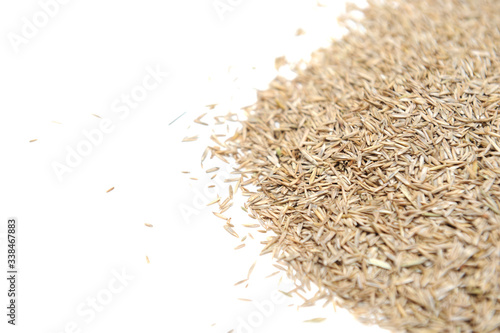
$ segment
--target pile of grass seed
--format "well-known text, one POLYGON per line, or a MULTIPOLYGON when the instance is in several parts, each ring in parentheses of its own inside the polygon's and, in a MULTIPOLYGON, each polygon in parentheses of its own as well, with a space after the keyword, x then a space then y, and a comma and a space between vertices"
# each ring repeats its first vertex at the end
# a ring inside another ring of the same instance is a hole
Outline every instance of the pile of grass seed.
POLYGON ((316 285, 320 290, 306 305, 322 300, 334 302, 348 309, 362 321, 376 323, 393 331, 420 332, 500 332, 500 107, 500 1, 464 0, 388 0, 370 3, 356 29, 326 49, 316 52, 309 66, 292 81, 277 78, 266 91, 262 91, 239 131, 221 147, 210 147, 216 156, 235 159, 243 176, 242 188, 250 184, 257 186, 246 205, 251 216, 257 218, 272 236, 262 253, 270 253, 287 268, 288 274, 305 286, 316 285))

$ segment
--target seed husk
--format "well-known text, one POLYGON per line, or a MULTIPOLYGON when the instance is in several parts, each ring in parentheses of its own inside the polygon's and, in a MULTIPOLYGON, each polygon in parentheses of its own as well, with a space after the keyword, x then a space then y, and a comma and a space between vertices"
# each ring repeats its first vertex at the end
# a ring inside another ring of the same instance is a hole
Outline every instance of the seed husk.
POLYGON ((220 201, 220 197, 217 197, 217 198, 207 204, 206 206, 209 206, 219 202, 220 201))
POLYGON ((367 262, 368 264, 372 265, 389 270, 391 269, 391 267, 387 262, 376 259, 370 258, 372 259, 368 259, 367 262))
POLYGON ((214 168, 207 169, 206 172, 207 173, 211 173, 219 170, 219 169, 218 167, 214 167, 214 168))
POLYGON ((194 122, 201 125, 208 126, 208 124, 204 122, 201 121, 201 119, 207 114, 205 113, 204 113, 198 117, 194 120, 194 122))
POLYGON ((229 218, 217 212, 213 212, 214 215, 222 219, 227 221, 228 219, 229 221, 229 218))
POLYGON ((234 249, 237 250, 242 248, 246 246, 246 244, 242 243, 244 244, 241 244, 235 247, 234 249))
POLYGON ((224 228, 228 233, 237 238, 239 238, 238 234, 228 225, 224 225, 224 228))
POLYGON ((326 319, 327 318, 323 318, 317 317, 319 318, 314 318, 307 320, 303 321, 306 323, 320 323, 325 321, 326 319))
POLYGON ((244 280, 239 281, 234 284, 234 286, 236 286, 240 284, 244 283, 248 281, 248 279, 244 279, 244 280))
POLYGON ((254 262, 251 267, 250 267, 247 275, 247 279, 249 279, 251 274, 253 271, 255 267, 256 263, 257 262, 254 262))
POLYGON ((192 137, 187 137, 183 138, 182 142, 192 142, 197 140, 198 138, 198 136, 190 136, 192 137))

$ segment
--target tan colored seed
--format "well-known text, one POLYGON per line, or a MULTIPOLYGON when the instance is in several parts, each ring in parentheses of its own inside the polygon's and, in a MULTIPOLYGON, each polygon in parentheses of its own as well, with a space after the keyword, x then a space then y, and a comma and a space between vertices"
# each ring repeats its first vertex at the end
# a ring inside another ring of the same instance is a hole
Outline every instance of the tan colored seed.
POLYGON ((246 244, 241 244, 237 246, 233 249, 237 250, 242 248, 245 247, 246 244))
POLYGON ((198 136, 194 136, 190 137, 187 137, 183 138, 182 142, 192 142, 197 140, 198 138, 198 136))
POLYGON ((319 318, 314 318, 307 320, 303 321, 306 323, 320 323, 325 321, 327 319, 325 318, 321 318, 317 317, 319 318))

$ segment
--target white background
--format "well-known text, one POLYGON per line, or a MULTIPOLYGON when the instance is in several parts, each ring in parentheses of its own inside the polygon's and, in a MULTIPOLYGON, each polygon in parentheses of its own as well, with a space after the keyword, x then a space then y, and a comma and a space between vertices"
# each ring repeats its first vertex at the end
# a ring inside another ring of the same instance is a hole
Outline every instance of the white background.
MULTIPOLYGON (((216 182, 200 168, 200 157, 211 133, 227 133, 226 126, 213 126, 213 115, 234 112, 255 101, 255 88, 264 89, 278 73, 274 67, 274 58, 286 54, 290 60, 307 59, 313 49, 328 45, 329 38, 342 36, 335 19, 345 8, 345 1, 291 1, 235 0, 173 1, 143 0, 79 1, 20 0, 0 2, 0 42, 0 151, 2 158, 0 168, 0 254, 2 272, 6 272, 6 221, 11 215, 19 218, 19 239, 18 326, 6 325, 7 283, 3 277, 0 284, 1 332, 226 332, 231 329, 240 332, 380 332, 379 328, 363 326, 342 310, 319 306, 299 309, 300 297, 289 298, 278 292, 291 290, 291 284, 281 274, 264 278, 276 270, 268 257, 258 257, 265 236, 240 224, 256 222, 240 210, 242 199, 228 212, 241 238, 251 232, 256 239, 247 238, 245 249, 233 250, 242 242, 224 231, 222 223, 205 204, 219 194, 227 197, 227 184, 221 180, 232 177, 223 167, 216 182), (145 98, 127 113, 121 101, 123 96, 138 90, 151 69, 169 73, 145 98), (69 151, 88 144, 84 132, 94 133, 95 143, 90 146, 91 151, 60 177, 54 170, 55 163, 65 164, 69 151), (192 124, 192 120, 205 111, 210 128, 192 124), (247 284, 233 285, 247 276, 248 269, 257 258, 257 264, 247 284), (97 114, 113 125, 107 133, 99 133, 102 120, 91 114, 97 114), (199 142, 180 143, 185 135, 200 135, 199 142), (322 323, 303 323, 316 316, 328 318, 322 323), (49 2, 51 15, 45 15, 41 6, 49 2), (122 283, 114 277, 123 273, 129 279, 122 283), (212 103, 219 104, 213 111, 203 106, 212 103), (302 28, 307 34, 296 37, 297 28, 302 28), (216 184, 215 191, 207 191, 208 184, 216 184), (182 117, 169 126, 174 119, 184 113, 182 117)), ((204 164, 205 169, 220 164, 213 159, 204 164)))

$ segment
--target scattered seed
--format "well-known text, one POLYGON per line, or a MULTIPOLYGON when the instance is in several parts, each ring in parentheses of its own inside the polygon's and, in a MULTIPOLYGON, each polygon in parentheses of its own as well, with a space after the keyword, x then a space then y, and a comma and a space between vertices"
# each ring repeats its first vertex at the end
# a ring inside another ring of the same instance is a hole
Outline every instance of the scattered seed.
POLYGON ((265 277, 268 278, 269 278, 276 275, 280 273, 280 271, 277 271, 265 277))
POLYGON ((228 233, 237 238, 239 238, 238 234, 229 226, 228 225, 224 225, 224 228, 228 233))
POLYGON ((280 292, 286 296, 292 298, 293 296, 291 293, 280 290, 278 291, 280 292))
POLYGON ((201 121, 201 119, 207 114, 205 113, 204 113, 194 120, 195 123, 200 124, 206 126, 208 126, 208 124, 204 122, 201 121))
POLYGON ((233 285, 236 286, 240 284, 244 283, 249 280, 247 279, 245 279, 243 280, 239 281, 233 285))
POLYGON ((247 275, 247 279, 249 279, 251 274, 253 271, 255 267, 256 263, 255 261, 250 268, 247 275))
POLYGON ((320 323, 325 321, 327 319, 325 318, 315 318, 307 320, 303 321, 306 323, 320 323))
POLYGON ((242 226, 249 228, 257 228, 262 226, 259 224, 242 224, 242 226))
POLYGON ((233 249, 237 250, 242 248, 245 247, 246 244, 241 244, 237 246, 233 249))
MULTIPOLYGON (((214 204, 220 201, 220 197, 216 197, 218 198, 208 203, 206 206, 209 206, 214 204)), ((216 216, 218 216, 217 214, 216 216)))
POLYGON ((230 219, 221 214, 216 212, 213 212, 214 215, 222 219, 227 221, 228 220, 230 219))
POLYGON ((295 34, 296 36, 300 36, 305 34, 305 31, 301 28, 299 28, 296 32, 295 34))
POLYGON ((182 142, 189 142, 196 141, 198 138, 198 136, 194 136, 190 137, 187 137, 183 138, 182 142))

